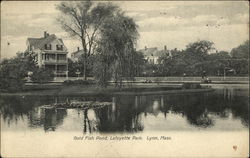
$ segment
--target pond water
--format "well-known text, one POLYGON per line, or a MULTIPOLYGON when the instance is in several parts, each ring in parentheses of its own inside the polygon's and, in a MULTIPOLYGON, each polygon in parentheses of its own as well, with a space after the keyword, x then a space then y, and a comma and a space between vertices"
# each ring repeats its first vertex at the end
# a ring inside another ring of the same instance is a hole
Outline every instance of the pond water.
POLYGON ((211 92, 203 93, 181 94, 159 95, 150 95, 142 96, 138 95, 94 96, 9 96, 0 96, 1 114, 1 132, 14 131, 35 131, 52 132, 56 133, 65 132, 98 133, 136 133, 164 131, 247 131, 249 122, 248 117, 248 103, 249 105, 248 89, 226 88, 221 88, 211 92), (71 101, 101 101, 110 102, 113 104, 97 109, 90 109, 86 110, 76 109, 45 109, 41 106, 56 103, 73 102, 71 101))

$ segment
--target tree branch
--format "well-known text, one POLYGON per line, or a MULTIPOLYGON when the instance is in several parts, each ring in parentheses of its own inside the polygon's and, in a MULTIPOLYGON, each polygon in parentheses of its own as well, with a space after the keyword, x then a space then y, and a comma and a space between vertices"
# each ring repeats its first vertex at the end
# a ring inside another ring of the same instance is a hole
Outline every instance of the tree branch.
MULTIPOLYGON (((71 10, 72 13, 70 13, 74 19, 75 19, 77 23, 76 22, 77 27, 81 30, 83 29, 83 25, 80 20, 78 16, 77 17, 77 13, 75 9, 73 7, 71 10)), ((82 18, 82 20, 83 20, 83 19, 82 18)))
POLYGON ((61 23, 64 28, 65 26, 65 30, 66 29, 69 31, 73 32, 73 33, 81 38, 82 38, 82 36, 72 28, 65 23, 61 23))

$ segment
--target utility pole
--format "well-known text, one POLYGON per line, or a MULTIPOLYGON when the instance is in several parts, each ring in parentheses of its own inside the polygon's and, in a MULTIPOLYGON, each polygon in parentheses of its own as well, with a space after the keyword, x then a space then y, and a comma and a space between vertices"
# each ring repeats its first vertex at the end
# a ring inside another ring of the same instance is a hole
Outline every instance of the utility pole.
POLYGON ((226 78, 226 68, 224 68, 224 71, 223 80, 227 79, 226 78))

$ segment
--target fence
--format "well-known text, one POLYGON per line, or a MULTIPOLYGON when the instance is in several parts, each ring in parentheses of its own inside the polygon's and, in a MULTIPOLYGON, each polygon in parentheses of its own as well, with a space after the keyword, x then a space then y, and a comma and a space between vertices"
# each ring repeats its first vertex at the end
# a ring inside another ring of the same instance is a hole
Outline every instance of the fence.
MULTIPOLYGON (((133 81, 140 82, 144 82, 146 80, 150 80, 156 82, 199 82, 203 79, 200 77, 135 77, 135 80, 133 81)), ((214 76, 216 77, 209 77, 213 82, 220 81, 237 82, 247 82, 249 81, 249 77, 220 77, 214 76)), ((66 80, 78 80, 78 79, 82 80, 85 78, 81 77, 67 77, 69 78, 63 77, 56 77, 53 82, 62 82, 66 80)), ((93 77, 88 77, 87 79, 91 80, 95 79, 93 77)))
MULTIPOLYGON (((200 77, 135 77, 135 81, 143 81, 148 80, 160 82, 181 82, 185 81, 198 82, 202 80, 202 78, 200 77)), ((214 76, 216 77, 210 77, 208 78, 212 80, 213 81, 227 81, 234 82, 238 81, 243 82, 247 82, 249 81, 249 77, 218 77, 214 76)))

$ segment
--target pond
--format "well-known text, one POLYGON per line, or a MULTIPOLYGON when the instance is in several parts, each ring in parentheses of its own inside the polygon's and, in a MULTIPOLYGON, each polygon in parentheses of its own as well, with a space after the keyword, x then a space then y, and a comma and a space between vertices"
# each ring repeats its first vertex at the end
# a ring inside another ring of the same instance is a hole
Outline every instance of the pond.
POLYGON ((98 133, 136 133, 164 131, 247 131, 249 122, 248 117, 248 89, 236 88, 219 88, 212 92, 202 93, 180 94, 158 95, 147 95, 143 96, 137 95, 118 95, 112 96, 108 95, 102 96, 17 96, 0 96, 1 114, 1 132, 16 131, 43 131, 44 133, 51 132, 60 134, 60 132, 98 133), (41 106, 57 103, 71 102, 72 101, 98 101, 111 102, 112 104, 101 108, 84 110, 80 109, 45 109, 41 106))

